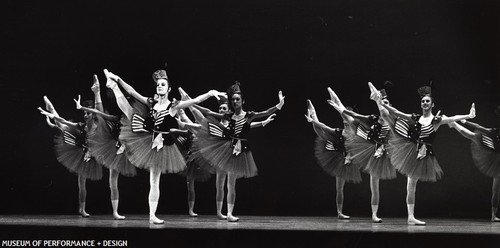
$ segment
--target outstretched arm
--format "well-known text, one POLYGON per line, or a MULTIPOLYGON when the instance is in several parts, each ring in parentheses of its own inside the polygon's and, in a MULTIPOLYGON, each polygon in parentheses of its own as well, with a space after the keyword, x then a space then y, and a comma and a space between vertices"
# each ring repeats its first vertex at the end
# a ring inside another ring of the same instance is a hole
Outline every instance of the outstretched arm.
POLYGON ((197 110, 198 110, 205 116, 211 116, 218 119, 223 119, 225 115, 220 113, 214 112, 207 108, 197 105, 193 105, 193 107, 197 110))
POLYGON ((466 126, 470 127, 483 133, 490 133, 492 132, 492 128, 487 128, 480 125, 476 123, 465 120, 462 120, 461 123, 462 123, 466 126))
MULTIPOLYGON (((133 87, 128 84, 118 76, 110 72, 106 69, 104 69, 104 74, 105 72, 106 77, 111 79, 122 86, 125 91, 130 95, 136 99, 140 102, 144 104, 147 104, 147 100, 148 98, 143 96, 136 91, 133 87)), ((114 88, 110 87, 107 84, 107 86, 112 89, 114 88)))
POLYGON ((400 118, 404 119, 408 121, 413 121, 411 117, 413 116, 410 114, 405 113, 400 111, 394 107, 388 104, 382 103, 381 107, 382 105, 388 111, 390 115, 393 115, 400 118))
POLYGON ((451 122, 455 122, 463 120, 475 118, 475 105, 473 102, 469 113, 470 114, 464 115, 457 115, 449 117, 445 116, 442 117, 441 120, 440 124, 447 124, 451 122))
POLYGON ((258 122, 252 122, 250 125, 251 128, 260 127, 264 127, 269 123, 275 119, 273 118, 277 115, 275 114, 274 113, 269 116, 268 117, 266 120, 258 122))
MULTIPOLYGON (((325 130, 327 130, 329 132, 334 132, 337 130, 335 129, 330 127, 316 119, 312 118, 312 116, 307 114, 305 116, 307 121, 312 123, 314 128, 315 127, 325 130)), ((316 133, 319 135, 318 131, 319 130, 315 129, 316 133)))
POLYGON ((175 107, 176 109, 180 109, 189 107, 193 105, 198 104, 204 101, 213 96, 217 98, 218 100, 220 95, 225 95, 225 93, 219 92, 215 90, 210 90, 210 91, 195 98, 191 99, 186 99, 184 96, 185 93, 187 95, 183 89, 179 87, 179 92, 181 95, 181 99, 182 99, 175 107))
POLYGON ((78 99, 74 99, 76 105, 76 109, 77 109, 88 112, 93 113, 102 117, 107 120, 114 121, 118 121, 120 118, 117 116, 110 115, 103 112, 97 109, 90 108, 81 106, 81 97, 82 96, 78 95, 78 99))
POLYGON ((278 110, 281 110, 284 104, 285 96, 283 96, 283 94, 281 90, 278 93, 279 103, 276 105, 264 111, 258 112, 256 112, 252 119, 252 120, 269 116, 278 110))

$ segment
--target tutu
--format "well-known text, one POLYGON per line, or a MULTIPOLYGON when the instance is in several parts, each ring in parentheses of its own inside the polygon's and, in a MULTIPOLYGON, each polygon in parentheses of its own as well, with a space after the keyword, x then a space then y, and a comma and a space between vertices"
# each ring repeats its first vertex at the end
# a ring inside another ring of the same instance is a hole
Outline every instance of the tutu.
MULTIPOLYGON (((397 177, 396 170, 392 164, 389 157, 387 153, 388 144, 381 144, 370 141, 356 134, 352 136, 352 138, 348 139, 345 144, 347 151, 351 154, 351 158, 354 164, 358 165, 365 172, 376 178, 383 179, 393 179, 397 177)), ((362 127, 358 127, 359 130, 362 127)), ((366 134, 368 132, 362 132, 366 134)))
POLYGON ((198 135, 198 145, 201 156, 217 170, 224 171, 233 174, 238 178, 244 177, 247 178, 252 177, 257 175, 257 168, 252 153, 248 147, 243 137, 246 137, 250 128, 250 124, 246 121, 248 116, 252 114, 251 112, 247 112, 245 118, 238 121, 233 120, 228 117, 231 121, 229 127, 224 130, 217 124, 210 122, 205 123, 207 130, 215 130, 214 134, 198 135), (238 147, 241 146, 240 154, 235 154, 235 147, 238 147), (236 134, 237 138, 233 138, 234 129, 240 130, 238 134, 236 134))
POLYGON ((193 179, 196 181, 204 182, 208 180, 215 171, 209 164, 201 155, 198 151, 196 143, 197 143, 196 139, 192 138, 188 139, 180 136, 177 140, 176 144, 179 146, 181 152, 185 157, 187 169, 179 173, 179 174, 188 178, 189 179, 193 179), (178 139, 180 138, 185 138, 183 139, 178 139))
POLYGON ((71 172, 72 172, 91 180, 100 180, 102 177, 102 167, 92 156, 86 161, 84 160, 86 152, 84 148, 76 142, 77 139, 81 139, 81 135, 80 131, 76 128, 71 127, 67 127, 64 131, 59 132, 55 135, 54 142, 55 145, 54 148, 57 160, 71 172), (64 136, 67 136, 66 141, 64 136), (67 140, 71 139, 71 141, 67 140))
POLYGON ((474 163, 479 170, 484 174, 490 177, 500 177, 500 152, 484 145, 482 141, 484 138, 483 134, 476 132, 476 136, 481 138, 475 142, 471 142, 471 148, 472 156, 474 163))
POLYGON ((108 168, 118 171, 121 175, 130 176, 136 176, 136 168, 130 163, 125 154, 125 151, 119 154, 117 152, 121 145, 118 141, 118 135, 119 127, 112 124, 115 123, 108 122, 98 115, 97 127, 93 133, 89 137, 88 141, 91 154, 99 163, 108 168))
MULTIPOLYGON (((124 116, 121 120, 122 125, 119 139, 126 147, 126 153, 129 160, 133 165, 139 168, 156 171, 160 171, 163 173, 177 173, 186 169, 186 164, 184 158, 175 143, 168 143, 158 150, 156 148, 152 149, 154 136, 152 132, 145 131, 133 132, 132 121, 124 116)), ((148 109, 145 105, 134 105, 134 114, 144 119, 146 119, 148 115, 148 109)), ((173 136, 168 138, 169 134, 163 134, 164 141, 173 140, 173 136)))
POLYGON ((314 152, 317 162, 326 173, 332 176, 341 178, 348 182, 358 183, 362 181, 360 172, 358 167, 352 163, 348 164, 345 164, 345 159, 344 152, 338 151, 330 150, 326 148, 330 142, 318 136, 315 141, 314 152))
MULTIPOLYGON (((388 153, 390 157, 391 162, 398 171, 406 176, 424 181, 434 182, 441 178, 443 172, 436 158, 432 153, 432 147, 427 144, 429 148, 425 156, 421 158, 417 158, 419 155, 419 151, 423 147, 409 137, 414 137, 412 132, 407 129, 414 128, 405 121, 399 118, 396 122, 396 126, 389 139, 388 153), (396 130, 405 130, 407 131, 398 131, 396 130), (402 128, 399 127, 409 127, 400 129, 402 128)), ((414 119, 418 121, 418 116, 414 119)), ((432 123, 428 128, 432 128, 432 123)), ((434 135, 436 131, 432 131, 434 135)), ((419 125, 415 124, 415 126, 421 126, 419 125)))

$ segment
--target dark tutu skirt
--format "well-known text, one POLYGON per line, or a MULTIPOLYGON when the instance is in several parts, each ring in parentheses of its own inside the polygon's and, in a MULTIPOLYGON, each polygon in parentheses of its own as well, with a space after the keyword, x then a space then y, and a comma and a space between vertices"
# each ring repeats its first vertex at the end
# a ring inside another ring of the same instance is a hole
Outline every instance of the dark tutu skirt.
POLYGON ((424 181, 434 182, 441 178, 443 172, 436 158, 432 155, 428 155, 421 159, 417 159, 418 152, 416 143, 392 131, 389 141, 388 151, 391 162, 398 171, 406 176, 424 181))
POLYGON ((191 146, 190 150, 184 149, 180 149, 182 154, 184 154, 187 166, 186 170, 180 172, 179 174, 188 178, 189 179, 194 179, 195 181, 204 182, 208 181, 211 178, 212 174, 215 174, 215 169, 209 164, 207 160, 204 159, 199 151, 197 142, 195 140, 191 146))
POLYGON ((113 139, 110 128, 102 118, 98 118, 97 127, 94 133, 90 134, 88 141, 90 149, 91 154, 97 161, 99 163, 110 169, 117 171, 122 175, 127 176, 135 176, 137 172, 135 167, 129 161, 126 156, 126 151, 120 154, 115 154, 118 150, 117 144, 117 140, 113 139))
POLYGON ((347 150, 351 155, 352 162, 357 165, 365 172, 376 178, 383 179, 393 179, 397 177, 395 168, 391 163, 390 159, 387 153, 388 146, 386 143, 386 152, 382 156, 378 158, 374 156, 377 148, 376 144, 360 137, 356 135, 350 139, 347 139, 345 145, 347 150))
POLYGON ((359 170, 358 166, 352 163, 348 165, 344 165, 345 159, 343 152, 328 150, 326 148, 327 140, 318 136, 315 141, 314 152, 317 162, 326 173, 332 176, 341 178, 347 181, 347 182, 358 183, 362 181, 361 174, 359 170))
POLYGON ((124 117, 122 119, 122 125, 119 139, 126 147, 127 157, 133 165, 139 168, 156 171, 160 171, 163 173, 177 173, 186 169, 186 163, 184 157, 175 144, 169 145, 165 145, 158 151, 151 148, 153 142, 151 133, 141 132, 133 133, 131 125, 131 121, 124 117))
POLYGON ((212 136, 206 135, 202 137, 198 136, 199 152, 203 158, 217 170, 227 172, 235 175, 239 178, 243 177, 247 178, 252 177, 257 175, 257 169, 251 150, 243 150, 239 155, 233 155, 233 150, 232 141, 212 136))
POLYGON ((84 161, 84 152, 82 147, 70 145, 65 143, 62 132, 59 132, 54 139, 55 146, 54 148, 57 160, 70 171, 91 180, 100 180, 102 177, 102 167, 93 157, 87 162, 84 161))
POLYGON ((471 148, 472 156, 474 163, 479 170, 484 174, 490 177, 500 177, 500 153, 497 153, 493 150, 479 143, 471 142, 471 148))

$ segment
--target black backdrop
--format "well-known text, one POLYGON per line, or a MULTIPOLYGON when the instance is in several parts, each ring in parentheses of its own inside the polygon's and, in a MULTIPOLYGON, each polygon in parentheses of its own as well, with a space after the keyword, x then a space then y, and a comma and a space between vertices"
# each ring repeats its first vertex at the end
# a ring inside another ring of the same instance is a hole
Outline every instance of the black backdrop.
MULTIPOLYGON (((361 113, 376 113, 376 105, 368 99, 368 80, 379 86, 387 79, 396 84, 389 92, 392 103, 401 110, 411 113, 420 111, 416 89, 432 79, 436 87, 436 109, 448 115, 467 113, 471 103, 476 102, 479 123, 490 127, 498 124, 492 110, 499 102, 499 2, 494 0, 440 1, 343 1, 339 0, 295 1, 161 1, 149 3, 120 1, 99 3, 66 1, 2 1, 2 67, 0 75, 4 114, 2 124, 2 165, 0 169, 0 214, 75 214, 78 206, 77 177, 58 164, 52 150, 52 133, 35 107, 43 106, 42 96, 48 95, 62 116, 81 121, 81 113, 74 109, 73 99, 79 94, 91 98, 92 75, 97 74, 106 93, 102 69, 107 68, 122 77, 144 95, 152 95, 154 91, 151 73, 168 63, 168 73, 174 84, 173 97, 178 97, 175 87, 181 86, 193 96, 211 89, 223 90, 235 80, 240 80, 246 99, 245 110, 263 110, 278 103, 277 92, 283 90, 287 103, 270 126, 252 130, 251 144, 259 172, 258 177, 238 180, 235 214, 243 215, 335 216, 335 180, 323 172, 313 158, 314 131, 304 118, 306 98, 312 100, 322 121, 335 128, 341 125, 340 116, 327 103, 327 87, 331 86, 347 105, 357 105, 361 113)), ((437 183, 418 183, 416 216, 427 217, 474 217, 489 218, 492 180, 481 174, 472 164, 469 141, 443 125, 435 143, 436 154, 445 174, 437 183)), ((141 170, 136 178, 120 178, 120 213, 125 214, 148 214, 149 173, 141 170)), ((159 214, 187 214, 187 192, 183 176, 162 175, 159 214)), ((405 216, 406 178, 398 173, 398 179, 380 183, 381 199, 379 216, 405 216)), ((362 184, 346 184, 344 212, 354 216, 370 216, 369 176, 364 174, 362 184)), ((87 211, 92 214, 111 214, 106 174, 102 181, 88 183, 87 211)), ((201 214, 215 214, 215 180, 196 184, 196 211, 201 214)), ((204 105, 213 108, 217 103, 211 98, 204 105)), ((105 99, 105 104, 111 108, 116 107, 105 99)))

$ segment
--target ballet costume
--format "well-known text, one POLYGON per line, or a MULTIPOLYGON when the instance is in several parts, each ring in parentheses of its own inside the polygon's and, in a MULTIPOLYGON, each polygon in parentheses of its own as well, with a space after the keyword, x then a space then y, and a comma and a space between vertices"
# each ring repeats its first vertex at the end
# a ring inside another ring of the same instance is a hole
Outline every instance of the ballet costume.
POLYGON ((177 128, 177 122, 173 116, 171 116, 169 110, 176 103, 170 103, 165 110, 157 111, 152 107, 158 102, 152 98, 148 98, 147 104, 133 104, 134 112, 130 121, 127 117, 122 117, 121 121, 122 125, 119 140, 125 145, 128 159, 136 167, 148 170, 159 171, 162 173, 177 173, 186 169, 186 165, 184 157, 175 144, 176 137, 170 132, 170 128, 177 128))
POLYGON ((55 135, 54 142, 55 146, 54 148, 57 160, 70 171, 87 179, 94 180, 100 180, 102 177, 102 165, 97 162, 95 158, 91 156, 88 143, 88 132, 94 132, 96 123, 92 120, 91 124, 87 125, 83 123, 79 123, 75 126, 66 125, 61 129, 59 133, 55 135))
POLYGON ((388 151, 391 162, 399 172, 409 177, 423 181, 427 181, 434 182, 441 178, 443 172, 434 154, 432 143, 437 134, 433 124, 437 121, 436 117, 429 125, 423 125, 418 122, 421 116, 420 114, 412 114, 413 124, 401 118, 396 119, 393 131, 389 139, 389 144, 388 151))
POLYGON ((187 167, 186 170, 180 172, 180 175, 190 178, 194 179, 196 181, 203 182, 207 181, 211 178, 212 174, 215 174, 215 170, 210 165, 201 155, 198 151, 199 151, 198 145, 197 138, 195 134, 189 133, 189 136, 178 136, 176 139, 176 143, 185 158, 187 167))
POLYGON ((473 161, 476 166, 481 172, 487 176, 495 178, 500 177, 500 129, 494 127, 491 132, 487 134, 477 131, 475 137, 477 137, 476 142, 471 142, 471 149, 473 161))
POLYGON ((369 122, 369 129, 363 125, 359 124, 356 129, 356 133, 346 143, 346 149, 351 154, 351 158, 354 164, 359 165, 363 171, 378 179, 392 179, 396 178, 396 170, 392 164, 388 152, 388 139, 390 132, 390 126, 385 123, 381 124, 379 121, 380 116, 376 115, 370 115, 368 122, 369 122))
POLYGON ((129 161, 126 155, 126 150, 124 145, 119 141, 120 127, 120 122, 107 120, 97 115, 97 126, 93 134, 89 136, 89 143, 91 155, 101 164, 107 168, 117 171, 120 175, 129 176, 135 176, 137 172, 135 167, 129 161))
POLYGON ((198 136, 199 151, 205 160, 212 165, 215 169, 230 173, 239 178, 243 177, 247 178, 252 177, 257 175, 257 168, 251 151, 248 142, 248 137, 250 126, 248 119, 254 115, 254 112, 246 112, 242 118, 238 119, 232 114, 226 114, 224 119, 229 120, 229 125, 226 127, 217 121, 206 121, 208 135, 198 136))
POLYGON ((347 153, 345 146, 346 140, 352 139, 353 133, 347 129, 336 128, 334 132, 317 127, 323 131, 319 134, 315 140, 314 150, 314 154, 317 162, 326 173, 332 176, 342 178, 347 182, 358 183, 362 181, 359 167, 352 162, 351 158, 351 154, 347 153))

